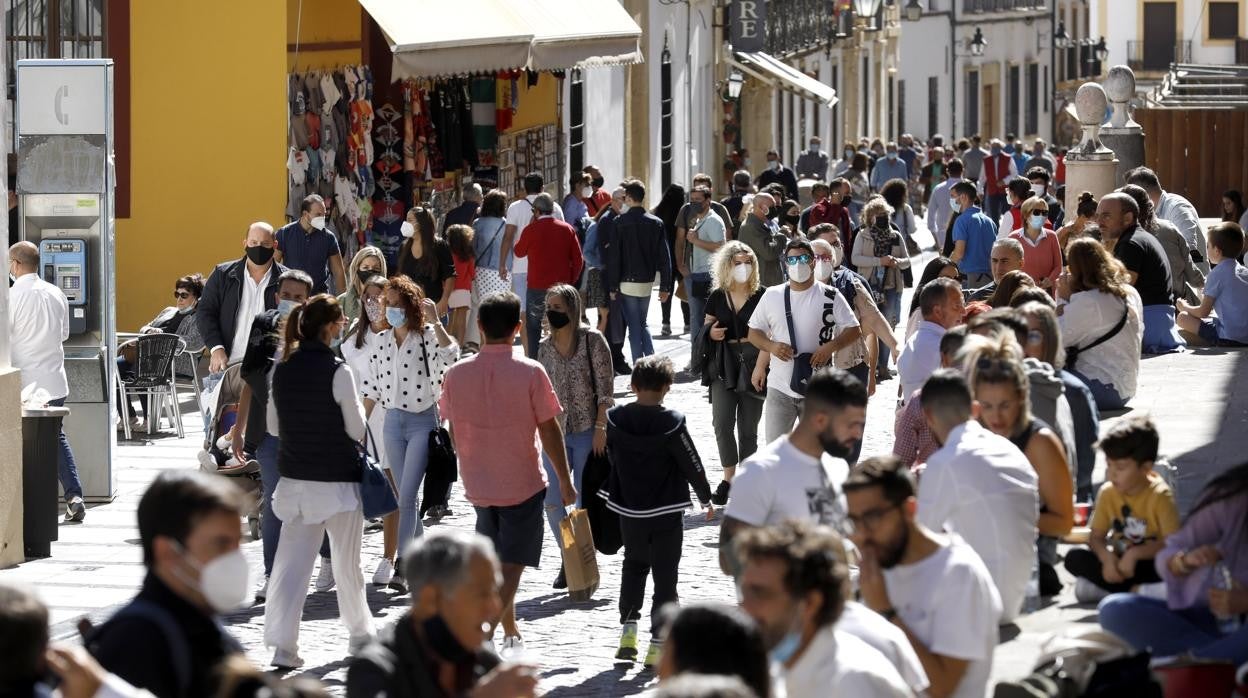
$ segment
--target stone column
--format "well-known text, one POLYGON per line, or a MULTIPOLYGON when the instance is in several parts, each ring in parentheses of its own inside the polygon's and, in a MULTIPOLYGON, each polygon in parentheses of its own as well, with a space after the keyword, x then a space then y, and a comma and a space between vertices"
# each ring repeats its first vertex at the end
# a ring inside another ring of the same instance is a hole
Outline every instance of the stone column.
POLYGON ((1067 222, 1073 221, 1080 192, 1089 191, 1098 199, 1116 189, 1115 180, 1118 161, 1113 151, 1106 147, 1099 138, 1102 122, 1108 102, 1105 90, 1098 84, 1090 82, 1084 84, 1078 89, 1075 99, 1076 111, 1083 128, 1082 142, 1068 152, 1066 159, 1066 197, 1063 203, 1067 222))
POLYGON ((1119 160, 1115 180, 1115 187, 1124 184, 1126 172, 1145 164, 1145 143, 1142 127, 1131 118, 1129 102, 1136 92, 1136 80, 1133 72, 1128 66, 1121 65, 1110 68, 1104 83, 1104 88, 1112 109, 1112 113, 1108 123, 1100 130, 1102 142, 1115 153, 1119 160))

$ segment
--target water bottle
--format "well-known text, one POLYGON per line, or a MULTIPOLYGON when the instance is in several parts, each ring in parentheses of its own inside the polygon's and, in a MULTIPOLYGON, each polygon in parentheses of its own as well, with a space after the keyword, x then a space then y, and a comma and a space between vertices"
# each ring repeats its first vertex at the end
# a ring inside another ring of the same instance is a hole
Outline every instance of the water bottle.
MULTIPOLYGON (((1213 583, 1216 588, 1223 589, 1228 591, 1234 588, 1233 579, 1230 571, 1226 564, 1220 561, 1215 565, 1213 583)), ((1242 623, 1240 616, 1236 615, 1232 615, 1227 617, 1220 617, 1217 619, 1219 630, 1224 634, 1229 634, 1238 631, 1242 623)))
POLYGON ((1025 594, 1022 612, 1024 614, 1029 614, 1040 610, 1041 604, 1038 560, 1033 557, 1030 576, 1025 589, 1025 594))

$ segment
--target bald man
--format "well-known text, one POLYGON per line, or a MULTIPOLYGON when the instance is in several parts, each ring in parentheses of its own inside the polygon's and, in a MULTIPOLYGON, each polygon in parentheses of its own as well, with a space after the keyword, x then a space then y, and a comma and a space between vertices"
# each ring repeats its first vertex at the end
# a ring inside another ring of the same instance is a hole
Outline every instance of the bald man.
MULTIPOLYGON (((39 278, 39 250, 32 242, 22 241, 9 247, 9 273, 16 279, 10 291, 10 316, 11 364, 20 370, 23 388, 34 385, 36 389, 43 389, 49 397, 48 405, 62 406, 68 395, 68 384, 64 366, 63 342, 69 338, 69 315, 67 299, 58 287, 39 278)), ((66 520, 81 521, 86 517, 81 487, 71 448, 62 428, 59 437, 58 472, 67 505, 66 520)))
POLYGON ((228 364, 240 362, 245 354, 252 321, 260 313, 277 307, 278 277, 288 269, 273 259, 277 248, 274 228, 266 222, 257 222, 250 225, 244 239, 244 257, 218 264, 206 282, 196 315, 205 344, 211 348, 210 372, 221 373, 228 364))

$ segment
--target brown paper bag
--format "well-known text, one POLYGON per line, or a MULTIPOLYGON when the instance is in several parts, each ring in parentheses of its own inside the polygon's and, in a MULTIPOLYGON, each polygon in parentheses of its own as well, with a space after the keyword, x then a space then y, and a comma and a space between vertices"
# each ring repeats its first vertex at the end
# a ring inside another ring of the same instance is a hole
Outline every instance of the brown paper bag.
POLYGON ((560 546, 569 596, 573 601, 584 601, 590 599, 598 587, 600 581, 596 558, 596 552, 587 512, 583 509, 576 509, 560 522, 560 546))

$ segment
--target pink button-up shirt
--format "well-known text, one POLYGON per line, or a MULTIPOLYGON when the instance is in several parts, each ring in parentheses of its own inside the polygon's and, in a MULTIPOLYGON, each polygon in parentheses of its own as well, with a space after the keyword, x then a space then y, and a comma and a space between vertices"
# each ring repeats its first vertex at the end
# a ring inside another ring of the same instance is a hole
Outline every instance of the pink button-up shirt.
POLYGON ((548 376, 539 362, 514 354, 511 345, 485 344, 478 355, 459 361, 446 372, 439 404, 442 417, 451 423, 466 497, 475 506, 511 506, 524 502, 546 487, 537 426, 561 414, 562 408, 548 376))

